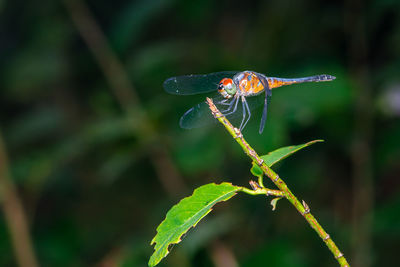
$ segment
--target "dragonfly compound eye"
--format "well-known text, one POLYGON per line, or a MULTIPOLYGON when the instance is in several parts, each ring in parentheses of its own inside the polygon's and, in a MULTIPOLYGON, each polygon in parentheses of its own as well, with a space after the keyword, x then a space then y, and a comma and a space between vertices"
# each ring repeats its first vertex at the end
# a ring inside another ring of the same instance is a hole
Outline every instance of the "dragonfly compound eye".
POLYGON ((218 89, 219 93, 225 98, 230 98, 234 96, 237 90, 236 91, 236 87, 233 82, 232 79, 227 78, 223 78, 219 84, 218 89))
POLYGON ((225 98, 230 98, 230 97, 227 93, 225 89, 225 86, 222 81, 218 86, 218 92, 225 98))
POLYGON ((232 82, 230 82, 225 85, 225 90, 227 93, 228 94, 231 96, 235 95, 237 90, 235 84, 232 82))

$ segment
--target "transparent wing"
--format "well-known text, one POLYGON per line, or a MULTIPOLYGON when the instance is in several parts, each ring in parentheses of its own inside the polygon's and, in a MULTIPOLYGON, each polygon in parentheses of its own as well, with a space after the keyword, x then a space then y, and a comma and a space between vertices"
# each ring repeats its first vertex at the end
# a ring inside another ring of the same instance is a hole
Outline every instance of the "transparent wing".
POLYGON ((267 111, 272 93, 269 87, 269 83, 268 82, 267 77, 261 74, 257 74, 258 77, 262 83, 265 89, 264 107, 263 109, 262 116, 260 124, 259 132, 260 134, 263 132, 265 125, 267 117, 267 111))
POLYGON ((260 125, 259 132, 261 135, 264 129, 267 118, 267 113, 268 107, 270 103, 271 97, 271 95, 267 94, 265 96, 264 102, 264 106, 261 120, 260 125))
POLYGON ((198 75, 188 75, 172 77, 165 80, 163 85, 165 90, 166 91, 171 94, 182 95, 189 95, 214 91, 216 91, 219 83, 223 78, 232 78, 239 71, 223 71, 225 72, 220 72, 198 75))
MULTIPOLYGON (((206 102, 203 102, 198 104, 190 109, 181 117, 180 122, 180 127, 185 129, 189 129, 196 128, 212 124, 218 122, 212 115, 209 107, 206 102)), ((243 117, 243 111, 242 106, 239 102, 236 112, 227 116, 228 120, 236 127, 239 127, 241 121, 243 117)), ((251 111, 252 111, 260 107, 264 102, 264 94, 259 94, 261 95, 245 98, 248 104, 251 111)), ((227 105, 218 104, 219 100, 220 101, 224 99, 221 97, 216 97, 212 99, 214 103, 220 111, 227 109, 227 105)))

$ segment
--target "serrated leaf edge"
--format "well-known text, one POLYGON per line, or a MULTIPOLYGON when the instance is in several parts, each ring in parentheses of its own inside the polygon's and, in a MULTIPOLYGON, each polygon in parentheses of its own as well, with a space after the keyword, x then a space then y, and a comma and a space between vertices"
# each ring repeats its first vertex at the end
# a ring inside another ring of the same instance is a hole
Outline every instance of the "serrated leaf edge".
MULTIPOLYGON (((201 217, 188 229, 179 236, 176 238, 179 240, 174 240, 170 242, 167 242, 171 245, 180 243, 182 240, 182 236, 187 233, 190 229, 194 228, 199 222, 202 219, 207 215, 213 210, 213 206, 220 202, 226 201, 235 196, 240 189, 240 188, 227 182, 224 182, 220 184, 213 183, 207 184, 208 185, 212 184, 217 185, 229 184, 230 185, 237 188, 234 190, 228 192, 223 195, 222 195, 217 199, 222 199, 226 197, 228 196, 226 195, 232 194, 232 196, 227 199, 223 200, 219 200, 211 201, 215 203, 211 205, 206 213, 201 217)), ((176 204, 168 211, 166 216, 165 218, 156 229, 157 232, 150 244, 151 245, 155 244, 156 247, 157 245, 156 238, 159 232, 161 226, 167 218, 168 213, 170 211, 180 204, 183 201, 193 196, 198 188, 193 191, 192 195, 189 196, 182 199, 176 204)), ((167 247, 167 252, 158 260, 160 261, 156 261, 151 264, 150 263, 152 258, 154 254, 157 250, 155 248, 155 250, 151 256, 149 262, 149 266, 154 266, 158 264, 161 260, 167 256, 170 252, 167 247)), ((173 234, 173 233, 158 247, 162 248, 173 234)), ((191 216, 191 218, 192 218, 196 216, 200 211, 191 216)), ((189 218, 181 225, 185 225, 185 224, 190 218, 189 218)), ((174 228, 169 231, 175 230, 178 228, 174 228)), ((204 207, 206 207, 210 204, 208 204, 204 207)))

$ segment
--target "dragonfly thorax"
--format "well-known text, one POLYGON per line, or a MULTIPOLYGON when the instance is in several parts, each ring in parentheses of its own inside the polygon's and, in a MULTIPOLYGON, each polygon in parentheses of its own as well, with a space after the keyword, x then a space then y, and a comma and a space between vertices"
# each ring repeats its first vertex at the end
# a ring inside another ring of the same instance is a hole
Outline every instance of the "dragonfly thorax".
POLYGON ((221 80, 218 87, 218 91, 223 97, 227 99, 231 98, 236 94, 237 90, 236 86, 232 79, 228 78, 225 78, 221 80))

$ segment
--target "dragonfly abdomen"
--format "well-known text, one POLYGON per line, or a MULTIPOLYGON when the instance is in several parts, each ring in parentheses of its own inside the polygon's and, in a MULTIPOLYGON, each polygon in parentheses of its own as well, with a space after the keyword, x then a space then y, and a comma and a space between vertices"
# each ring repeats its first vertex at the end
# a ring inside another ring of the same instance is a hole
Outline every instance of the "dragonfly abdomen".
POLYGON ((333 80, 337 78, 335 77, 330 75, 322 74, 323 75, 318 75, 300 78, 288 78, 290 79, 284 78, 269 77, 267 78, 269 85, 270 89, 279 87, 285 85, 290 85, 295 83, 314 82, 332 81, 333 80))

